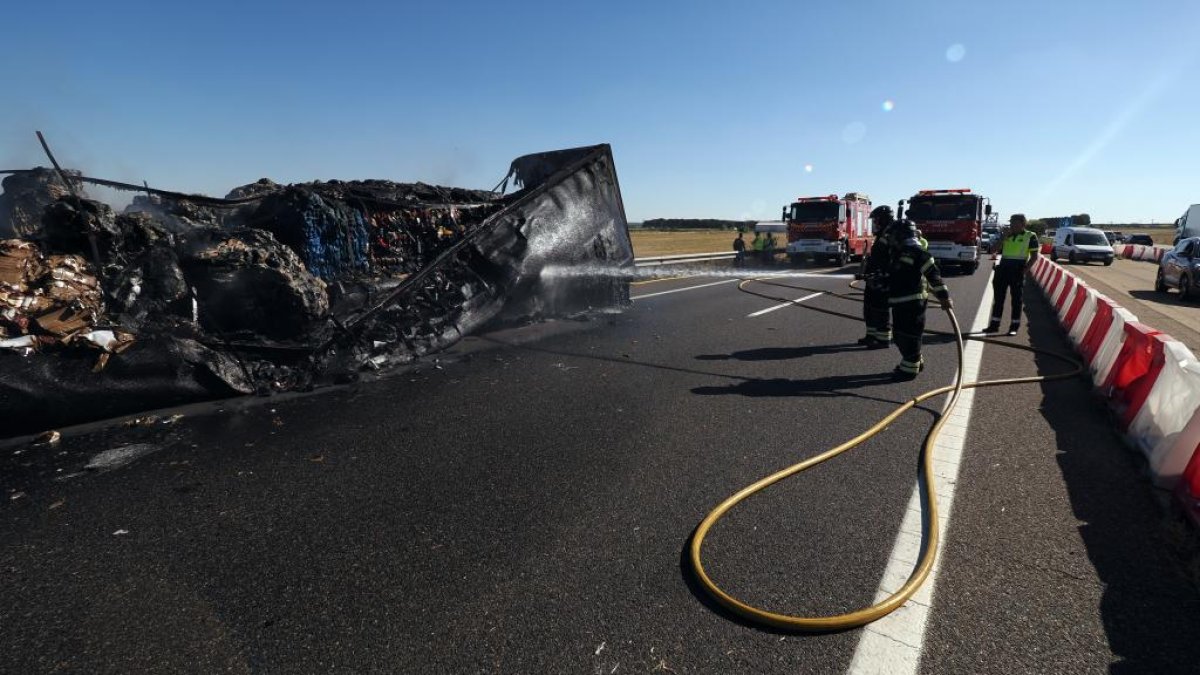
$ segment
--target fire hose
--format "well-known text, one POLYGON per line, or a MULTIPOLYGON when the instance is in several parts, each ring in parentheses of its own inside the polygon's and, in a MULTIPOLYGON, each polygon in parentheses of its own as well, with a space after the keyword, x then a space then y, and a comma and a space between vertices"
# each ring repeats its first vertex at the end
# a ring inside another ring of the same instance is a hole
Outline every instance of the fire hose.
MULTIPOLYGON (((956 342, 957 366, 953 384, 926 391, 906 401, 861 434, 833 448, 775 472, 735 492, 715 507, 698 525, 689 544, 690 562, 700 585, 721 606, 753 624, 787 631, 820 632, 844 630, 863 626, 879 619, 901 607, 917 591, 927 578, 935 561, 939 535, 938 512, 932 465, 935 443, 945 421, 956 405, 963 389, 1035 383, 1072 378, 1083 372, 1083 364, 1072 356, 973 334, 964 335, 952 308, 946 310, 954 332, 925 329, 925 334, 954 336, 956 342), (735 506, 772 485, 827 461, 867 441, 885 429, 894 421, 923 402, 945 394, 950 395, 944 411, 933 424, 922 448, 920 479, 926 486, 922 509, 927 516, 928 529, 922 540, 918 561, 906 582, 880 602, 845 613, 823 616, 800 616, 780 613, 752 606, 721 589, 708 575, 702 562, 702 545, 711 528, 735 506), (964 338, 1049 356, 1072 365, 1070 370, 1052 374, 969 382, 963 382, 964 356, 964 338)), ((852 295, 752 278, 739 282, 739 290, 759 297, 861 322, 861 317, 751 290, 747 287, 754 283, 798 290, 819 292, 848 301, 862 302, 861 298, 852 295)))

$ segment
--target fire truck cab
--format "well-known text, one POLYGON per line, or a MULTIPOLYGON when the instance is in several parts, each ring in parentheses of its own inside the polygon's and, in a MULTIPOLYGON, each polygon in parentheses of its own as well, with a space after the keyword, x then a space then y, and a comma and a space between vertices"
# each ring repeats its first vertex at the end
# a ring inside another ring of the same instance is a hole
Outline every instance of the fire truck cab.
POLYGON ((871 209, 871 202, 865 194, 851 192, 840 198, 835 194, 822 197, 804 197, 783 208, 782 220, 787 224, 787 252, 792 263, 797 264, 805 260, 832 262, 843 267, 852 259, 860 259, 867 254, 874 239, 869 218, 871 209))
MULTIPOLYGON (((992 212, 991 205, 985 197, 974 193, 968 188, 961 189, 921 190, 908 201, 906 217, 916 225, 928 243, 928 250, 943 270, 953 266, 972 274, 978 269, 982 231, 982 225, 992 212)), ((900 216, 904 216, 902 200, 900 216)))

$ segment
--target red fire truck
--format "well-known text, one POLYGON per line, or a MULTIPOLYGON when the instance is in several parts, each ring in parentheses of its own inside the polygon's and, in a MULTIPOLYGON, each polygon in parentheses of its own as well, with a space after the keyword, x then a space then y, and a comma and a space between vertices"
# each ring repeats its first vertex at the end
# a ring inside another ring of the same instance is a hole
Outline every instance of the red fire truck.
POLYGON ((799 198, 788 206, 783 207, 782 218, 787 225, 787 254, 794 265, 808 259, 834 262, 839 266, 845 266, 849 260, 862 258, 868 253, 874 239, 870 221, 871 202, 865 194, 851 192, 840 198, 835 194, 822 197, 799 198))
MULTIPOLYGON (((992 211, 990 201, 966 188, 959 189, 921 190, 908 201, 907 216, 917 227, 928 242, 930 252, 944 271, 951 266, 960 268, 968 273, 973 273, 979 268, 979 256, 982 233, 982 224, 992 211)), ((904 201, 901 201, 901 210, 898 215, 903 216, 904 201)))

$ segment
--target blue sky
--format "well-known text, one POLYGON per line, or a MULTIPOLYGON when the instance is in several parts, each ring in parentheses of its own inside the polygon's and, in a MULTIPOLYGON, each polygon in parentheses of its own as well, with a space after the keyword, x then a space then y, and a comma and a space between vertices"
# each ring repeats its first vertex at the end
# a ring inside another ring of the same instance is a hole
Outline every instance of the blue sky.
POLYGON ((925 187, 971 187, 991 197, 997 211, 1045 216, 1089 211, 1097 222, 1172 220, 1200 198, 1200 7, 1194 2, 757 2, 421 2, 259 3, 255 2, 44 2, 6 5, 0 34, 7 53, 0 119, 0 169, 45 164, 32 131, 43 129, 63 162, 99 176, 215 195, 264 176, 284 182, 375 177, 490 188, 502 177, 511 159, 524 153, 603 142, 612 144, 630 221, 656 217, 772 218, 793 197, 863 190, 878 202, 893 202, 925 187))

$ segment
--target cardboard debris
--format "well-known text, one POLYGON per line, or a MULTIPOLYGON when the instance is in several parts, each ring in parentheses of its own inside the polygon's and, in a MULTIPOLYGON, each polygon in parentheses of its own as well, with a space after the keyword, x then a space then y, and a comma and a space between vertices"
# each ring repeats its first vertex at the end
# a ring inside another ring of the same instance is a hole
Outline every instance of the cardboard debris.
MULTIPOLYGON (((6 341, 0 345, 12 349, 25 350, 41 346, 65 345, 72 342, 72 337, 97 325, 104 315, 104 300, 99 283, 87 262, 78 255, 43 255, 38 244, 20 240, 2 240, 0 244, 0 338, 25 336, 28 340, 6 341)), ((94 342, 93 346, 110 351, 94 342)))

